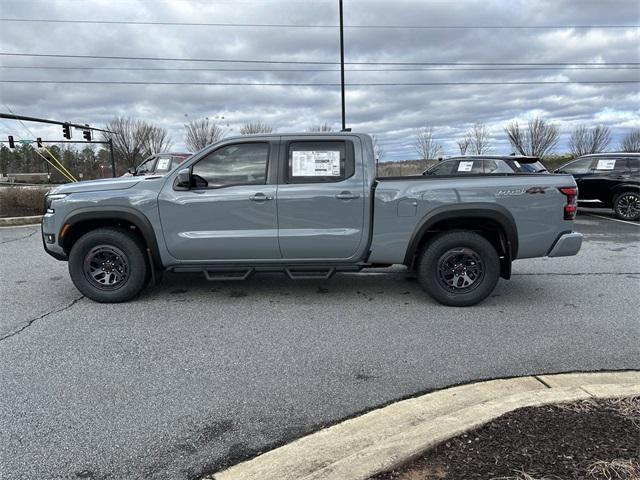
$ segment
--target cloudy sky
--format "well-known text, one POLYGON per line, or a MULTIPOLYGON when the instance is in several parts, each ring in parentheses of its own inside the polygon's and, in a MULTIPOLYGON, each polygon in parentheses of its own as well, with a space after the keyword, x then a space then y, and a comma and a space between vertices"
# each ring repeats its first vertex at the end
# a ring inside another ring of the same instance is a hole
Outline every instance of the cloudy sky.
MULTIPOLYGON (((175 149, 183 149, 184 124, 193 118, 219 117, 233 135, 245 121, 263 120, 281 132, 306 130, 310 125, 326 123, 340 129, 339 49, 338 0, 0 0, 0 53, 107 56, 213 60, 256 60, 278 62, 326 62, 320 64, 145 60, 0 55, 0 80, 240 83, 296 83, 331 84, 317 86, 78 84, 0 83, 2 111, 99 126, 118 114, 156 122, 170 131, 175 149), (15 22, 8 19, 250 24, 254 26, 162 25, 29 22, 15 22), (278 24, 275 28, 257 25, 278 24)), ((431 124, 445 154, 457 154, 455 142, 476 121, 488 124, 494 153, 511 153, 502 128, 509 122, 540 116, 559 125, 564 135, 558 150, 564 150, 569 132, 578 125, 601 123, 612 127, 615 144, 624 133, 640 126, 640 4, 637 0, 457 0, 344 0, 346 83, 454 83, 447 85, 401 85, 347 86, 347 127, 377 135, 385 150, 384 161, 418 157, 411 144, 418 128, 431 124), (507 82, 581 82, 636 81, 616 84, 522 84, 464 85, 460 83, 507 82), (559 26, 564 28, 484 28, 488 27, 559 26), (599 25, 625 28, 570 28, 599 25), (405 28, 359 28, 355 27, 398 26, 405 28), (604 62, 607 68, 592 66, 604 62)), ((0 134, 29 139, 30 135, 14 121, 1 120, 0 134)), ((61 138, 60 130, 30 123, 33 136, 61 138)))

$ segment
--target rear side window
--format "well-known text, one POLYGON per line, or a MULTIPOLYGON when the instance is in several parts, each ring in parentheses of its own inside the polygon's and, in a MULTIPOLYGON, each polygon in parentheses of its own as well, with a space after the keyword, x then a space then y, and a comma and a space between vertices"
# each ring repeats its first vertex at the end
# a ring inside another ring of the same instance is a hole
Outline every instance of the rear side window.
POLYGON ((286 178, 286 183, 303 183, 338 182, 353 176, 355 169, 355 165, 353 144, 348 141, 301 141, 299 142, 291 142, 288 147, 288 156, 286 178))
POLYGON ((528 173, 533 173, 546 172, 547 170, 545 166, 541 162, 527 163, 514 162, 519 166, 518 171, 528 173))
POLYGON ((497 174, 514 173, 514 171, 504 160, 496 159, 485 159, 484 162, 484 173, 489 174, 497 174))
POLYGON ((459 160, 456 170, 452 174, 480 174, 484 173, 484 161, 476 159, 477 160, 459 160))
POLYGON ((627 159, 623 158, 597 158, 594 168, 595 173, 602 174, 624 174, 628 172, 628 163, 627 159))
POLYGON ((192 168, 192 172, 195 188, 217 188, 235 185, 252 185, 265 184, 269 151, 269 145, 265 143, 239 143, 225 146, 217 149, 196 163, 192 168))
POLYGON ((456 170, 458 165, 458 161, 443 161, 429 170, 429 175, 452 175, 456 170))
POLYGON ((593 162, 593 158, 583 158, 585 159, 580 159, 566 165, 560 169, 560 172, 571 174, 584 174, 589 173, 589 171, 593 162))

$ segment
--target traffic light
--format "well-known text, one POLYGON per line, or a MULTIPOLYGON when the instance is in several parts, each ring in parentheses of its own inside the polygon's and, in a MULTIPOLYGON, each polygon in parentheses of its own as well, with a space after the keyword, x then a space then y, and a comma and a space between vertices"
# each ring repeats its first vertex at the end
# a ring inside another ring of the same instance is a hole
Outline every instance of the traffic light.
POLYGON ((43 143, 41 137, 37 137, 36 141, 37 143, 38 148, 42 148, 43 147, 43 143))
POLYGON ((8 136, 9 147, 13 149, 15 146, 14 137, 11 135, 8 136))
MULTIPOLYGON (((88 128, 84 130, 83 131, 83 138, 87 141, 91 141, 92 137, 91 136, 91 130, 88 128)), ((87 124, 85 124, 86 128, 90 126, 87 124)))
POLYGON ((63 127, 63 137, 69 139, 73 138, 72 137, 70 125, 69 123, 64 123, 62 127, 63 127))

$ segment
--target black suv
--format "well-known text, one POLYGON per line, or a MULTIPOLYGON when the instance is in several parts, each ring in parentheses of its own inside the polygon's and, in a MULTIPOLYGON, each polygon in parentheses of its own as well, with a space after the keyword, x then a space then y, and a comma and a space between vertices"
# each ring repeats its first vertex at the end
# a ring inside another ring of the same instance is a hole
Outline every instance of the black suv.
MULTIPOLYGON (((640 219, 640 153, 602 153, 583 156, 558 168, 554 173, 572 174, 576 181, 579 192, 579 201, 598 201, 609 208, 613 208, 617 217, 624 220, 631 220, 636 221, 640 219)), ((589 206, 587 203, 581 206, 589 206)))
POLYGON ((515 156, 471 155, 473 156, 465 156, 451 157, 444 160, 424 171, 422 175, 453 175, 476 174, 494 174, 517 173, 547 173, 546 168, 542 165, 537 157, 515 156))

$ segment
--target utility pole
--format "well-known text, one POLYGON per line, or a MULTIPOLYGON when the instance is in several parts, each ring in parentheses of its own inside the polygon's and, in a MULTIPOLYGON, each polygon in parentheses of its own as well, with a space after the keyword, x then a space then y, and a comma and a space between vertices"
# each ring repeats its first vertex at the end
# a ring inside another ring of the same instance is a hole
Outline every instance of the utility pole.
POLYGON ((340 33, 340 47, 341 69, 341 93, 342 131, 346 130, 345 109, 345 85, 344 62, 344 35, 343 12, 343 0, 339 0, 340 33))
POLYGON ((113 178, 117 177, 116 176, 116 170, 114 157, 113 146, 113 139, 109 138, 108 142, 110 150, 110 158, 113 178))

